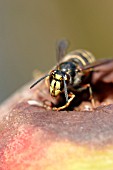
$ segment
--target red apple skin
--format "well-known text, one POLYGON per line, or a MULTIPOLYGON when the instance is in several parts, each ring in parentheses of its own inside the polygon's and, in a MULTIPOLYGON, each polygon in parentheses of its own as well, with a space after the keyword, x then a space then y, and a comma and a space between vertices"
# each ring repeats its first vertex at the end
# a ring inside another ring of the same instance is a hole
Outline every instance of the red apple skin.
POLYGON ((45 134, 48 133, 43 131, 40 128, 38 129, 29 125, 22 125, 24 126, 20 126, 17 130, 17 134, 15 134, 13 138, 9 140, 6 147, 2 149, 1 158, 1 170, 28 170, 26 169, 35 170, 62 169, 62 168, 67 170, 76 168, 80 169, 85 168, 89 169, 93 167, 96 169, 101 168, 106 169, 106 165, 109 168, 113 167, 113 155, 111 152, 113 148, 112 146, 107 146, 106 148, 96 149, 89 147, 85 145, 80 145, 72 142, 65 139, 61 140, 57 138, 56 140, 54 136, 55 135, 49 135, 45 134))
POLYGON ((96 170, 100 169, 107 170, 112 169, 113 165, 113 134, 112 130, 113 122, 113 104, 105 107, 101 107, 94 111, 93 114, 90 111, 86 112, 77 112, 73 111, 68 112, 64 111, 65 112, 46 111, 43 109, 27 105, 27 102, 23 102, 15 106, 1 122, 0 127, 0 170, 56 170, 63 169, 67 170, 82 169, 92 169, 96 170))

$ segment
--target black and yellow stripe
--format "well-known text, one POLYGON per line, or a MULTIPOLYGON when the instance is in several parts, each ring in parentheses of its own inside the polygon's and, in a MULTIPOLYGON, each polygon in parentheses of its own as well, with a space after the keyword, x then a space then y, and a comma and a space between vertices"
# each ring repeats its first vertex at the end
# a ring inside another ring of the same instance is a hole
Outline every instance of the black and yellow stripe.
POLYGON ((74 51, 73 51, 65 56, 63 60, 63 62, 70 61, 75 63, 76 64, 81 65, 79 66, 83 67, 92 63, 95 62, 95 56, 94 58, 93 54, 86 50, 76 50, 74 51))

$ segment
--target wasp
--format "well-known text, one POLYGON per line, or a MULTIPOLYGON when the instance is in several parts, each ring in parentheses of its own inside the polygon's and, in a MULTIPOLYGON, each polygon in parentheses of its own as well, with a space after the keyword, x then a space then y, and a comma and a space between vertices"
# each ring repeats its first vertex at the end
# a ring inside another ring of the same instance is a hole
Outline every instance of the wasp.
POLYGON ((54 107, 53 110, 63 110, 67 108, 71 103, 76 96, 76 92, 77 93, 81 92, 87 89, 89 89, 89 98, 91 101, 93 107, 95 107, 95 106, 92 89, 90 80, 88 83, 88 78, 89 78, 92 72, 94 72, 96 67, 108 63, 106 62, 110 62, 109 60, 101 61, 96 61, 96 60, 93 54, 86 50, 84 50, 82 49, 73 51, 67 54, 66 55, 68 44, 69 43, 65 40, 61 40, 57 45, 57 58, 58 62, 54 69, 53 69, 47 74, 36 81, 30 88, 32 88, 41 81, 46 78, 47 82, 49 82, 49 89, 51 96, 56 97, 62 94, 63 93, 65 97, 65 104, 62 106, 58 107, 54 107))

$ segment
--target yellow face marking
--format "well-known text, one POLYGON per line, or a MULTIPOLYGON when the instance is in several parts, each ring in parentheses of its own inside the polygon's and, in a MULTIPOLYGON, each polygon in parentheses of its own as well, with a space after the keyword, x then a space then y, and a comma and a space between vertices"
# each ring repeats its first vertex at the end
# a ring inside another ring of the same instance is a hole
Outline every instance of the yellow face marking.
POLYGON ((50 86, 50 93, 52 93, 53 88, 50 86))
POLYGON ((56 96, 60 95, 58 94, 62 92, 59 90, 55 90, 55 96, 56 96))
POLYGON ((52 96, 53 90, 53 89, 50 85, 50 93, 52 96))
POLYGON ((62 78, 62 76, 58 74, 55 74, 55 78, 58 80, 61 80, 62 78))
POLYGON ((59 81, 56 81, 56 84, 55 89, 60 89, 61 84, 60 83, 59 81))
POLYGON ((51 85, 50 85, 52 89, 60 89, 60 82, 55 80, 52 80, 51 85))
POLYGON ((50 85, 50 93, 52 96, 56 96, 60 93, 61 93, 60 87, 61 89, 61 83, 60 82, 53 79, 50 85))
POLYGON ((54 89, 54 85, 56 81, 53 79, 50 86, 54 89))
POLYGON ((60 86, 58 84, 57 84, 58 86, 56 86, 55 87, 55 88, 50 86, 50 94, 53 96, 58 96, 59 94, 60 92, 61 94, 61 90, 56 88, 58 88, 58 87, 59 86, 60 88, 60 86))

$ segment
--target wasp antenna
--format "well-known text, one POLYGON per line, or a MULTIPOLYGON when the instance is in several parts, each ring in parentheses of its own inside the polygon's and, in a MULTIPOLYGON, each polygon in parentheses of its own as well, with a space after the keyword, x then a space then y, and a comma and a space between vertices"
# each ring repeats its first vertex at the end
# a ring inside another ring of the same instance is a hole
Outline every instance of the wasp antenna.
POLYGON ((63 79, 64 85, 64 90, 66 101, 67 103, 68 101, 68 95, 66 82, 64 77, 63 79))
POLYGON ((32 88, 37 84, 48 76, 50 76, 50 74, 48 74, 44 76, 39 79, 33 84, 30 86, 30 90, 32 88))

